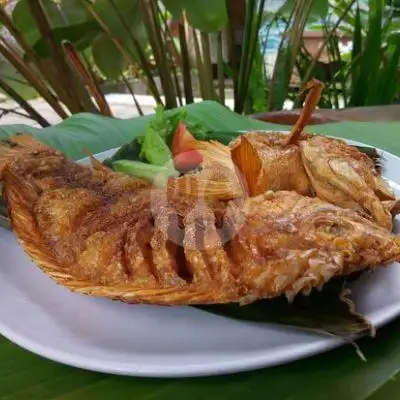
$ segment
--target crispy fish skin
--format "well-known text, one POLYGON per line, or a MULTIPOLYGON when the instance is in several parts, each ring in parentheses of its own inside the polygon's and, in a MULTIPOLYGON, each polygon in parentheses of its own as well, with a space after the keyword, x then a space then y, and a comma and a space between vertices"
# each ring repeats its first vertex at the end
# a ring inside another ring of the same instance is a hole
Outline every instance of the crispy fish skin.
MULTIPOLYGON (((256 195, 261 194, 269 190, 277 191, 278 190, 293 190, 304 195, 310 195, 312 192, 312 187, 303 164, 299 147, 297 144, 287 144, 287 135, 278 132, 274 132, 267 134, 253 132, 246 133, 231 141, 229 145, 233 152, 240 144, 242 137, 247 139, 260 159, 262 166, 262 170, 257 180, 255 191, 256 195)), ((303 135, 303 138, 307 137, 303 135)))
POLYGON ((372 161, 364 154, 354 147, 341 140, 316 136, 300 143, 301 153, 305 168, 318 197, 322 199, 340 206, 364 212, 370 215, 380 225, 392 231, 392 216, 389 209, 382 201, 396 201, 392 189, 376 171, 372 161))
POLYGON ((306 197, 292 191, 269 192, 252 198, 223 202, 172 194, 109 171, 97 170, 68 161, 62 154, 41 150, 6 165, 3 172, 5 196, 13 229, 26 252, 45 273, 59 283, 76 292, 134 303, 173 305, 238 302, 247 303, 260 298, 271 298, 284 295, 290 300, 299 293, 308 294, 312 288, 321 286, 333 277, 400 259, 400 240, 386 230, 363 218, 355 212, 336 207, 319 199, 306 197), (119 179, 123 184, 123 191, 118 185, 119 179))
MULTIPOLYGON (((243 170, 247 180, 254 180, 256 175, 256 189, 252 193, 257 195, 269 190, 293 190, 301 194, 309 196, 316 196, 323 200, 344 208, 350 208, 370 217, 380 225, 391 231, 393 226, 393 216, 400 211, 400 201, 395 198, 393 191, 386 181, 377 171, 371 159, 353 146, 348 145, 345 141, 327 137, 302 133, 297 142, 287 144, 287 135, 280 133, 265 134, 256 132, 250 132, 244 135, 252 147, 253 157, 259 157, 262 167, 259 173, 245 170, 248 161, 240 165, 240 160, 235 160, 239 170, 243 170)), ((233 154, 242 145, 243 151, 245 151, 240 137, 233 140, 230 144, 233 154)))

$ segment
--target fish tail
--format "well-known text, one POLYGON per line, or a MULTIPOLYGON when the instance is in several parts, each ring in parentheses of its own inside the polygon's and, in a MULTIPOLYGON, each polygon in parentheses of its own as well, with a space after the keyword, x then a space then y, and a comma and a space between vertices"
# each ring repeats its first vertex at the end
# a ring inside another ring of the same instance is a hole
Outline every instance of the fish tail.
POLYGON ((40 151, 44 151, 51 152, 55 153, 57 151, 36 139, 28 135, 24 134, 18 134, 12 137, 0 141, 0 180, 3 180, 4 171, 7 165, 22 156, 40 151))
POLYGON ((23 245, 25 250, 29 257, 36 260, 41 269, 47 273, 52 277, 61 268, 49 252, 47 245, 43 241, 42 237, 37 225, 34 213, 34 205, 38 198, 38 194, 35 185, 17 174, 11 168, 6 168, 4 175, 4 198, 7 205, 10 222, 13 230, 16 234, 19 242, 23 245))

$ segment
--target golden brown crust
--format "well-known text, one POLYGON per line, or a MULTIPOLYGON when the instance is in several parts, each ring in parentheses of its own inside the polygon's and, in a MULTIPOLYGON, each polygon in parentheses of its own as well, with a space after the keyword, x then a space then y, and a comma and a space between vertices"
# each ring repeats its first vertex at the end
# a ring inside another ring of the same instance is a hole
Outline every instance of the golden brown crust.
MULTIPOLYGON (((254 188, 253 192, 257 195, 263 193, 268 190, 293 190, 304 195, 310 195, 312 192, 312 188, 301 158, 300 147, 296 144, 287 144, 287 135, 276 132, 267 134, 257 133, 247 133, 233 140, 230 144, 233 153, 237 153, 241 146, 246 146, 240 139, 245 138, 260 160, 261 164, 261 171, 257 172, 251 170, 244 174, 247 181, 252 181, 251 177, 247 176, 256 174, 254 188)), ((237 162, 236 164, 242 173, 248 162, 247 160, 241 169, 237 162)), ((255 159, 254 155, 250 158, 255 159)))
POLYGON ((334 276, 349 273, 359 268, 368 268, 400 258, 399 239, 353 212, 336 207, 317 199, 304 197, 294 192, 270 192, 253 198, 230 201, 182 196, 147 186, 137 188, 137 182, 130 184, 124 176, 127 191, 111 190, 120 176, 74 164, 61 156, 42 152, 11 164, 4 170, 4 192, 13 229, 27 252, 47 275, 74 291, 129 302, 172 305, 177 304, 221 303, 236 301, 244 303, 258 299, 286 295, 290 300, 298 293, 307 294, 314 287, 319 287, 334 276))

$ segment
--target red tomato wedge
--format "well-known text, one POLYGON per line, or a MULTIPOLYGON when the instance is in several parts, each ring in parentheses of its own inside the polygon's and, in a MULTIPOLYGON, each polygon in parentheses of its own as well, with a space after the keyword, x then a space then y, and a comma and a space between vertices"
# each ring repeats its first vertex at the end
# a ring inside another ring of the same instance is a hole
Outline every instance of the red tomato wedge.
POLYGON ((174 159, 174 165, 177 170, 181 172, 186 172, 196 168, 204 160, 200 152, 196 150, 196 143, 197 141, 191 133, 187 129, 185 125, 181 122, 179 122, 173 137, 171 145, 171 149, 174 159))
POLYGON ((196 167, 200 165, 203 160, 202 156, 198 151, 194 150, 187 150, 189 151, 182 152, 174 156, 174 166, 177 171, 182 172, 186 172, 196 168, 196 167))
POLYGON ((195 148, 196 139, 193 136, 187 129, 185 125, 180 121, 177 126, 176 130, 172 139, 171 148, 172 153, 174 156, 185 151, 194 150, 195 148))

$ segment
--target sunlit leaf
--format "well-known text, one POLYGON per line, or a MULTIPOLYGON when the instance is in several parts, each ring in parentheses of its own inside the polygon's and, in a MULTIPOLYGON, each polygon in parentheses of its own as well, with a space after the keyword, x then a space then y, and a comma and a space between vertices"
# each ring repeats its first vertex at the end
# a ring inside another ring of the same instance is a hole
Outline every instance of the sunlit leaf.
MULTIPOLYGON (((91 46, 95 38, 101 34, 101 29, 96 21, 88 21, 78 24, 70 25, 65 27, 61 27, 53 29, 53 36, 56 42, 60 43, 64 40, 71 42, 77 51, 82 51, 91 46)), ((50 52, 44 39, 40 38, 33 46, 33 48, 40 57, 46 57, 50 55, 50 52)))
MULTIPOLYGON (((314 19, 323 19, 327 16, 329 9, 329 0, 314 0, 310 12, 310 17, 314 19)), ((278 12, 279 14, 290 15, 296 4, 296 0, 287 0, 281 7, 278 12)))
POLYGON ((228 20, 225 0, 214 0, 210 1, 198 0, 163 0, 166 7, 172 14, 175 18, 180 19, 183 11, 185 11, 189 24, 198 29, 205 32, 211 32, 220 28, 226 24, 228 20))
POLYGON ((274 75, 271 84, 269 92, 269 110, 279 110, 283 108, 284 103, 287 98, 288 92, 288 84, 293 69, 290 60, 292 53, 291 47, 287 45, 278 51, 276 62, 274 69, 274 75))
MULTIPOLYGON (((83 23, 87 21, 88 17, 85 6, 78 0, 60 0, 56 2, 51 0, 40 0, 45 9, 47 15, 53 28, 64 27, 71 25, 83 23)), ((28 44, 33 45, 41 38, 41 34, 31 13, 27 0, 21 0, 17 2, 12 14, 12 19, 15 25, 23 34, 28 44)))
MULTIPOLYGON (((135 58, 136 54, 132 38, 133 36, 144 48, 146 41, 146 33, 138 4, 136 0, 114 0, 113 2, 118 11, 117 13, 107 0, 101 0, 94 3, 94 8, 97 13, 116 39, 120 42, 129 55, 135 58)), ((93 44, 92 54, 95 62, 104 75, 110 78, 117 78, 122 71, 126 69, 128 62, 107 33, 103 33, 98 36, 93 44)))
POLYGON ((37 93, 18 72, 14 68, 10 63, 5 60, 0 60, 0 75, 3 80, 10 86, 21 96, 26 100, 29 100, 37 97, 37 93))

